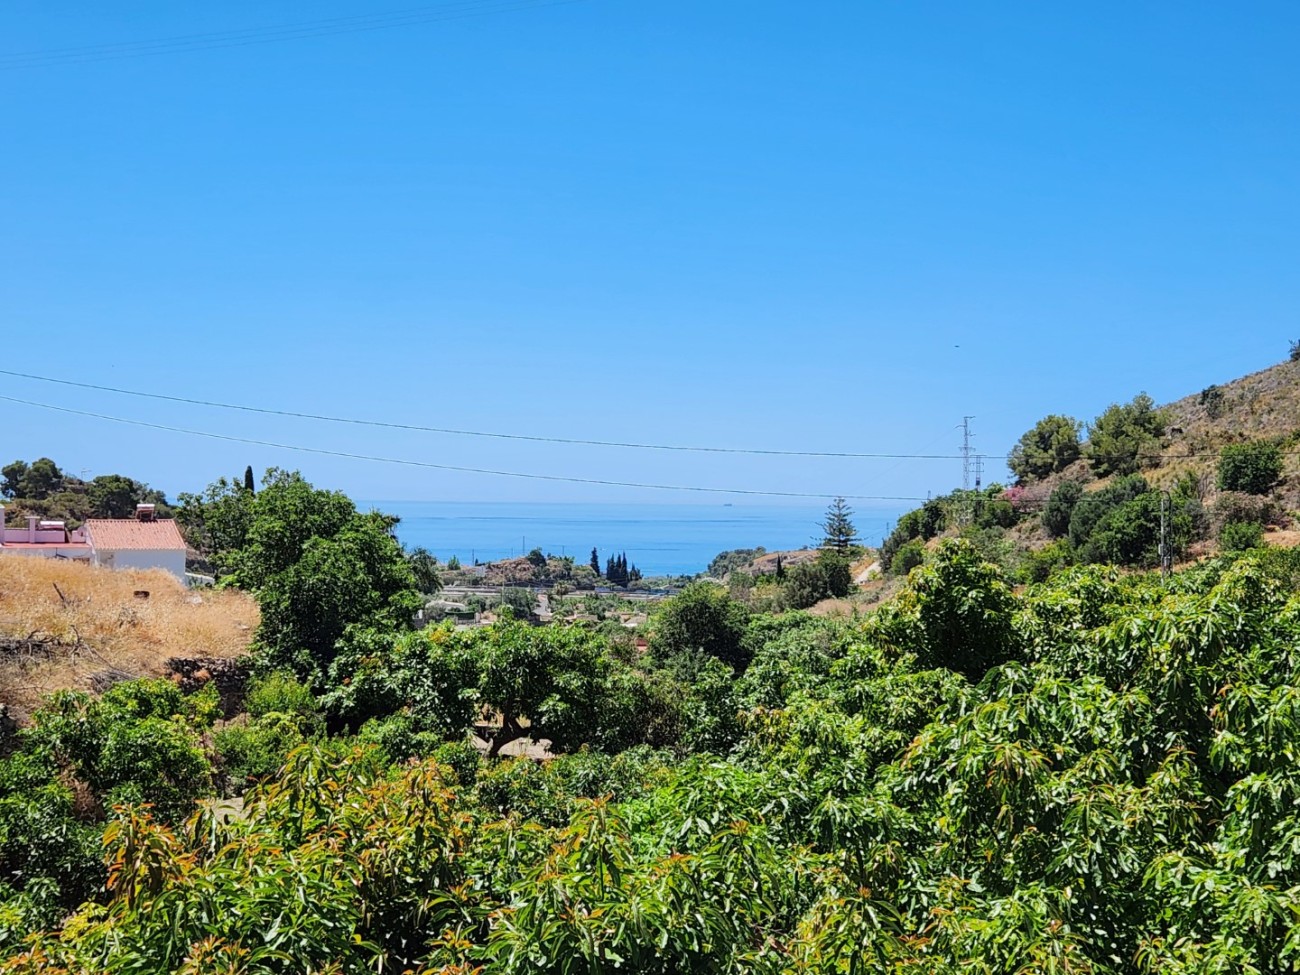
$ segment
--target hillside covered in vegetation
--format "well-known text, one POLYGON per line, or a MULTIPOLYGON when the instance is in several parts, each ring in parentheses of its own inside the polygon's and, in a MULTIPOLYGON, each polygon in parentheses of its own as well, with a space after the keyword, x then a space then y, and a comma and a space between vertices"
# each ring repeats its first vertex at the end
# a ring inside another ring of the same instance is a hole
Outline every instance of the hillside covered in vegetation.
POLYGON ((1294 545, 1294 512, 1300 504, 1300 357, 1221 386, 1216 385, 1161 408, 1143 393, 1127 403, 1113 404, 1087 424, 1066 415, 1048 415, 1022 436, 1007 460, 1016 482, 939 497, 902 517, 881 550, 882 567, 900 577, 923 561, 928 547, 941 537, 964 537, 988 558, 1022 581, 1042 580, 1052 569, 1077 564, 1106 564, 1150 568, 1162 564, 1162 530, 1164 562, 1181 562, 1216 551, 1242 551, 1264 543, 1294 545))
POLYGON ((43 457, 32 461, 16 460, 0 468, 0 496, 6 509, 6 515, 19 518, 32 514, 43 519, 63 520, 74 528, 89 518, 124 518, 133 515, 137 504, 156 504, 160 516, 170 516, 170 507, 164 494, 143 483, 120 474, 99 475, 87 481, 62 469, 51 458, 43 457))

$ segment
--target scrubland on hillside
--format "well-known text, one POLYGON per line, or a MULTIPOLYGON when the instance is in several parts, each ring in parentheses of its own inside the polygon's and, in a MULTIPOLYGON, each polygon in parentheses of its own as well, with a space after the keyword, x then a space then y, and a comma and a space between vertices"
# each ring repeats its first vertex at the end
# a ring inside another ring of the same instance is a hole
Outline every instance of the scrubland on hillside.
POLYGON ((235 590, 189 590, 165 570, 111 570, 65 560, 0 555, 0 702, 20 717, 37 705, 42 695, 58 689, 90 689, 95 675, 118 677, 158 676, 164 673, 164 662, 172 656, 235 657, 245 652, 260 618, 255 601, 246 593, 235 590))

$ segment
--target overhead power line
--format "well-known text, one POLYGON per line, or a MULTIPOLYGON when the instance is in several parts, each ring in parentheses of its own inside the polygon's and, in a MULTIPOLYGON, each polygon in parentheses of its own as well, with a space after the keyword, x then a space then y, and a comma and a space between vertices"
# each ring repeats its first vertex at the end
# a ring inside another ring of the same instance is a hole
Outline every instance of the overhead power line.
POLYGON ((578 3, 584 0, 455 0, 444 3, 375 13, 234 30, 217 31, 142 40, 19 52, 0 55, 0 69, 14 69, 49 65, 74 64, 235 47, 414 26, 497 13, 578 3))
POLYGON ((174 433, 242 444, 357 460, 447 471, 536 480, 682 492, 796 498, 825 500, 837 497, 860 501, 924 501, 924 498, 905 496, 878 496, 825 493, 813 493, 658 484, 488 469, 387 457, 283 443, 196 430, 31 401, 9 396, 0 396, 0 400, 30 407, 174 433))
POLYGON ((818 451, 683 445, 614 441, 467 430, 326 415, 236 404, 93 384, 0 369, 1 375, 78 388, 170 402, 273 416, 437 434, 572 445, 709 453, 853 459, 928 460, 958 460, 964 455, 948 454, 818 451))

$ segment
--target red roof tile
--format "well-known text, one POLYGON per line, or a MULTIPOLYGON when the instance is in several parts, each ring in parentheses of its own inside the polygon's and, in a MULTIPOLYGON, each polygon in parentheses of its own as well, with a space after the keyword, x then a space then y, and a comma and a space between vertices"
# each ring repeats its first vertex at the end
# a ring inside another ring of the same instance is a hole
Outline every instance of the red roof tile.
POLYGON ((174 520, 166 519, 146 522, 133 519, 91 519, 84 523, 90 542, 96 550, 123 550, 127 549, 148 550, 185 550, 186 544, 174 520))

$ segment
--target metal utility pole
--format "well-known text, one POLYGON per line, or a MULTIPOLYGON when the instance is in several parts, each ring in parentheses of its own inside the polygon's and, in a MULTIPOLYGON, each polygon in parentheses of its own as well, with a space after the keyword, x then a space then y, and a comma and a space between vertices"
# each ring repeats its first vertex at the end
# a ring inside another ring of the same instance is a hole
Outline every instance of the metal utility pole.
POLYGON ((1172 552, 1169 542, 1169 512, 1170 496, 1168 491, 1161 492, 1160 523, 1160 539, 1158 552, 1160 560, 1162 574, 1165 578, 1169 577, 1172 567, 1172 552))
POLYGON ((964 416, 962 424, 963 434, 962 456, 963 460, 963 480, 962 484, 963 490, 970 490, 971 464, 971 437, 970 422, 975 416, 964 416))
POLYGON ((979 491, 982 485, 983 463, 983 455, 977 455, 973 457, 975 469, 975 490, 979 491))

